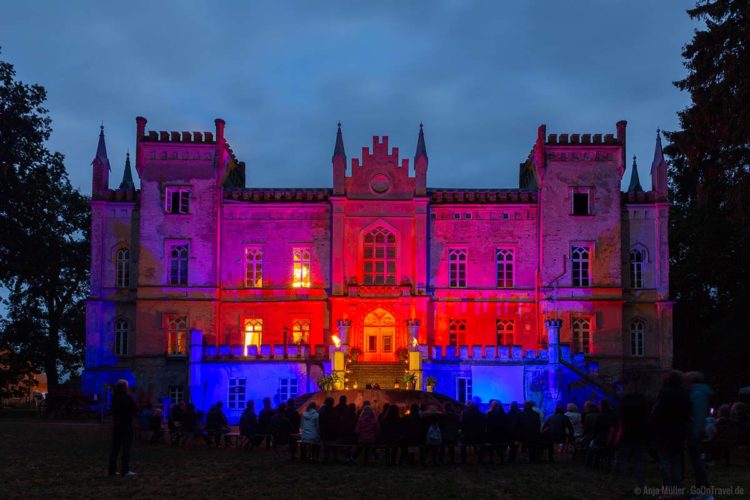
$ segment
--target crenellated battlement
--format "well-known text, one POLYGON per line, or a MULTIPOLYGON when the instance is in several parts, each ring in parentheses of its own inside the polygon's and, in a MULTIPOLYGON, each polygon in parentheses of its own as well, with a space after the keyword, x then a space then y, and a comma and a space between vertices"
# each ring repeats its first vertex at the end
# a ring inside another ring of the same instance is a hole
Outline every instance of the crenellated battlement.
MULTIPOLYGON (((616 123, 617 130, 616 134, 609 133, 605 134, 599 133, 586 133, 582 134, 578 133, 568 134, 570 133, 551 133, 546 136, 545 145, 568 145, 572 146, 591 145, 624 145, 626 140, 625 131, 627 122, 623 120, 616 123)), ((547 132, 545 127, 544 132, 547 132)))
POLYGON ((360 164, 360 159, 355 158, 351 161, 353 169, 362 167, 369 168, 381 167, 386 165, 390 165, 397 168, 401 168, 408 172, 409 159, 402 159, 399 166, 399 148, 395 147, 391 148, 390 153, 388 147, 388 136, 373 136, 373 144, 372 151, 367 147, 362 147, 362 158, 360 164))
POLYGON ((187 131, 183 131, 179 132, 175 131, 153 131, 153 130, 139 138, 142 142, 159 142, 180 143, 203 144, 214 144, 216 143, 213 132, 207 131, 203 132, 195 131, 191 132, 187 131))

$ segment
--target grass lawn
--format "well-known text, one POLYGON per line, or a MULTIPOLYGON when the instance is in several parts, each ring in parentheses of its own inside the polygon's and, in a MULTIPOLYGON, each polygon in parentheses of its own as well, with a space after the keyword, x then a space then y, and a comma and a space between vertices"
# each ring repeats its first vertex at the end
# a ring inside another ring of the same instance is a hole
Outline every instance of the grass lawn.
MULTIPOLYGON (((106 466, 109 444, 109 426, 96 424, 2 419, 0 423, 0 498, 213 498, 217 497, 326 498, 617 498, 635 497, 632 490, 610 473, 588 470, 564 457, 555 463, 499 465, 389 466, 382 464, 362 466, 303 464, 290 462, 287 454, 278 455, 264 450, 208 449, 197 444, 188 448, 173 449, 166 445, 151 446, 141 442, 134 443, 131 468, 139 474, 133 478, 106 477, 106 466)), ((750 495, 750 465, 738 457, 733 466, 718 465, 710 469, 712 483, 718 487, 741 487, 750 495)), ((657 465, 648 461, 649 484, 655 487, 659 485, 657 465)), ((688 470, 688 482, 693 478, 688 470)))

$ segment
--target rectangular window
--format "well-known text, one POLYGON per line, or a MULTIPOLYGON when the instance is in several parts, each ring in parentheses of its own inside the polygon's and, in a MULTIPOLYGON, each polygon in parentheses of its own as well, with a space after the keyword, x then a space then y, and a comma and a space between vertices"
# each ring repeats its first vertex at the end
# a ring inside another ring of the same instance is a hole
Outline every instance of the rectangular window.
POLYGON ((263 250, 256 248, 245 248, 245 286, 248 288, 262 288, 262 266, 263 250))
POLYGON ((128 288, 129 284, 129 250, 126 248, 122 248, 117 251, 116 258, 116 287, 121 288, 128 288))
POLYGON ((310 277, 311 259, 310 248, 293 248, 293 288, 310 288, 310 277))
POLYGON ((574 352, 589 354, 591 350, 590 348, 591 334, 591 321, 587 318, 572 318, 572 340, 574 352))
POLYGON ((259 318, 249 318, 244 320, 244 355, 248 356, 248 346, 260 346, 262 342, 263 328, 263 320, 259 318))
POLYGON ((188 266, 189 248, 187 244, 182 243, 180 244, 174 244, 169 247, 169 285, 188 285, 188 266))
POLYGON ((496 251, 497 286, 499 288, 513 288, 514 284, 514 249, 498 248, 496 251))
POLYGON ((502 346, 512 346, 514 343, 514 333, 515 327, 514 320, 510 319, 498 319, 496 323, 497 345, 502 346))
POLYGON ((298 378, 279 378, 279 402, 286 402, 290 399, 296 397, 298 394, 298 378))
POLYGON ((187 355, 187 344, 188 324, 186 316, 173 316, 168 318, 167 333, 167 353, 171 356, 182 356, 187 355))
POLYGON ((171 214, 189 214, 189 207, 191 191, 190 187, 182 186, 176 187, 167 187, 165 191, 165 212, 171 214))
POLYGON ((572 194, 572 215, 577 216, 583 216, 590 215, 589 192, 588 190, 581 190, 580 188, 576 188, 576 189, 572 194))
POLYGON ((173 385, 168 387, 168 393, 170 400, 172 404, 178 404, 184 400, 184 391, 183 386, 179 385, 173 385))
POLYGON ((450 249, 448 253, 449 277, 449 286, 452 288, 461 288, 466 287, 466 273, 467 253, 467 249, 450 249))
POLYGON ((466 345, 466 320, 462 319, 449 319, 449 345, 455 346, 466 345))
POLYGON ((472 382, 470 377, 457 377, 456 380, 456 399, 462 403, 466 403, 472 400, 472 382))
POLYGON ((572 286, 577 287, 590 287, 590 248, 583 246, 573 246, 571 249, 572 271, 572 286))
POLYGON ((118 356, 126 356, 128 352, 128 342, 129 324, 126 319, 121 318, 116 320, 115 325, 115 354, 118 356))
POLYGON ((246 378, 229 378, 228 397, 228 402, 227 407, 231 410, 243 410, 246 405, 246 378))

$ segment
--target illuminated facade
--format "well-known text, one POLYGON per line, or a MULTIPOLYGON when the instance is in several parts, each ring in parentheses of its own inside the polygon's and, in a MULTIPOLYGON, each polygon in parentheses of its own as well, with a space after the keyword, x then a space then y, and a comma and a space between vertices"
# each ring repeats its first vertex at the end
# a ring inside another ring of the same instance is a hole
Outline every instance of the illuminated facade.
POLYGON ((342 134, 338 129, 332 162, 333 188, 245 188, 245 165, 236 159, 224 136, 224 121, 217 120, 214 132, 146 132, 146 119, 138 117, 135 166, 141 189, 134 189, 129 157, 119 189, 109 189, 109 162, 102 132, 93 166, 91 290, 87 311, 86 388, 97 393, 119 376, 129 378, 143 397, 166 400, 189 398, 204 408, 219 399, 225 402, 230 418, 236 418, 247 400, 271 396, 277 400, 316 389, 315 380, 331 370, 331 352, 339 348, 355 358, 347 385, 367 384, 366 366, 399 362, 409 349, 422 352, 423 374, 437 377, 437 391, 462 399, 537 400, 543 407, 560 400, 586 398, 624 385, 644 389, 672 365, 671 306, 668 289, 666 169, 658 139, 652 171, 652 190, 643 192, 634 168, 627 193, 619 188, 626 168, 626 122, 618 122, 616 134, 548 134, 542 125, 529 159, 520 166, 518 189, 443 189, 427 187, 428 156, 421 125, 413 167, 381 136, 348 166, 342 134))

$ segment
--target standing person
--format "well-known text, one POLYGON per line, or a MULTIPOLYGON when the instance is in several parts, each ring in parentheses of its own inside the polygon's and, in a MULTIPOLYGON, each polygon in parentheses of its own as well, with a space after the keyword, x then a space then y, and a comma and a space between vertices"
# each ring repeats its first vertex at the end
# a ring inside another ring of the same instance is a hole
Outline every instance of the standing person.
POLYGON ((294 398, 290 398, 287 403, 287 411, 286 409, 287 418, 289 419, 293 434, 297 434, 300 430, 300 415, 296 408, 294 398))
POLYGON ((338 404, 335 407, 336 410, 340 418, 342 416, 345 411, 347 411, 348 407, 347 400, 347 396, 345 395, 340 395, 338 404))
POLYGON ((115 475, 117 467, 117 459, 122 449, 121 467, 120 472, 122 476, 133 476, 136 474, 129 469, 130 453, 134 432, 133 421, 138 412, 137 406, 129 391, 129 386, 127 380, 119 379, 115 386, 111 407, 113 420, 112 446, 109 461, 108 473, 110 476, 115 475))
MULTIPOLYGON (((628 468, 633 470, 637 486, 642 492, 645 485, 645 464, 644 459, 648 438, 648 409, 645 397, 639 393, 628 393, 621 398, 618 407, 618 417, 619 421, 616 440, 619 448, 615 465, 616 471, 621 477, 629 473, 628 468)), ((632 483, 625 489, 630 492, 634 491, 632 483)))
POLYGON ((309 458, 317 458, 320 442, 320 438, 319 415, 317 409, 317 404, 314 402, 310 402, 301 418, 301 460, 305 460, 309 458))
POLYGON ((539 414, 534 409, 534 403, 527 400, 524 404, 524 410, 518 415, 518 437, 520 441, 525 443, 529 453, 529 462, 534 463, 539 462, 539 448, 541 437, 541 424, 539 414))
POLYGON ((368 460, 369 450, 368 446, 375 444, 377 442, 380 431, 378 417, 372 407, 366 402, 365 402, 355 428, 355 432, 357 435, 359 445, 356 450, 353 458, 354 462, 364 449, 364 463, 367 464, 368 460))
POLYGON ((263 434, 266 440, 266 449, 270 449, 271 445, 271 441, 268 437, 269 433, 269 427, 270 421, 274 414, 271 398, 267 397, 263 399, 263 407, 258 416, 258 434, 263 434))
POLYGON ((509 462, 515 462, 519 444, 519 434, 520 430, 519 421, 521 411, 517 402, 513 401, 509 406, 508 419, 509 449, 509 462))
POLYGON ((574 441, 575 441, 581 438, 583 434, 583 419, 581 414, 578 410, 577 406, 573 403, 568 403, 565 414, 570 421, 573 427, 573 437, 574 441))
POLYGON ((553 461, 554 451, 554 445, 563 445, 571 440, 573 436, 574 430, 573 426, 569 419, 565 414, 562 406, 557 406, 554 413, 544 423, 542 435, 546 445, 548 448, 550 461, 553 461))
POLYGON ((681 487, 683 479, 683 451, 690 426, 690 401, 689 396, 683 385, 683 373, 678 371, 673 371, 666 378, 659 394, 653 410, 653 422, 663 484, 666 487, 677 488, 681 487))
POLYGON ((688 454, 694 471, 697 487, 709 487, 709 482, 708 475, 704 461, 701 455, 701 443, 706 437, 706 422, 710 407, 710 400, 713 392, 709 385, 705 383, 705 378, 703 373, 697 371, 689 372, 685 375, 685 380, 688 385, 691 408, 692 423, 690 432, 688 436, 687 445, 688 454))
POLYGON ((250 449, 256 444, 253 442, 257 429, 257 417, 254 408, 254 401, 251 400, 246 402, 246 407, 240 417, 239 426, 240 435, 246 438, 245 449, 250 449))
POLYGON ((333 457, 335 448, 328 445, 335 443, 339 436, 340 415, 338 411, 334 406, 334 397, 327 397, 318 412, 319 416, 319 424, 320 434, 323 450, 323 462, 326 463, 333 457))

